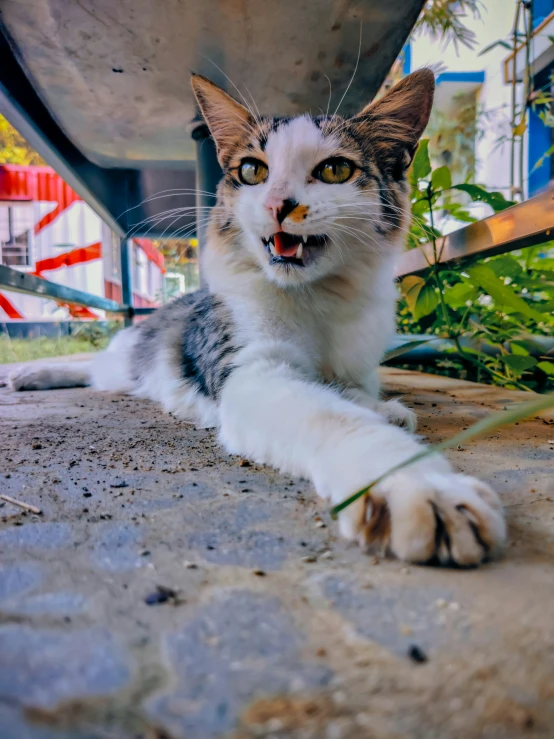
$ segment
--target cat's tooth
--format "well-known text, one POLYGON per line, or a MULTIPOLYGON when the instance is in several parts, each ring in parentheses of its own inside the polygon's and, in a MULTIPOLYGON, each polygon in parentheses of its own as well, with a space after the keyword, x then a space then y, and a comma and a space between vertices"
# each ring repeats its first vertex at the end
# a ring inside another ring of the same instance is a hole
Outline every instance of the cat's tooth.
POLYGON ((303 253, 303 243, 301 242, 298 247, 297 249, 296 256, 297 259, 302 259, 303 253))
POLYGON ((273 256, 278 256, 277 251, 273 242, 274 241, 270 241, 269 243, 269 247, 270 251, 273 256))
POLYGON ((304 244, 306 243, 307 239, 307 237, 303 236, 301 236, 302 242, 304 244))

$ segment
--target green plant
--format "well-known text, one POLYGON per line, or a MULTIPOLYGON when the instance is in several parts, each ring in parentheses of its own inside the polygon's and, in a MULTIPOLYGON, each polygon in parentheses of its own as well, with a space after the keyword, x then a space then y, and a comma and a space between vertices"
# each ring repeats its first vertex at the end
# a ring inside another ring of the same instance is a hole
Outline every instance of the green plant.
POLYGON ((461 44, 471 48, 475 42, 475 34, 463 22, 469 13, 474 17, 480 17, 480 11, 483 6, 481 0, 427 0, 423 8, 414 31, 423 31, 434 37, 438 37, 447 42, 452 42, 455 46, 461 44))
POLYGON ((533 247, 522 251, 479 260, 467 261, 461 266, 444 265, 439 262, 444 238, 437 222, 446 215, 462 221, 474 221, 463 201, 484 202, 497 212, 514 204, 498 192, 491 192, 482 186, 468 183, 453 184, 449 168, 445 165, 433 169, 428 151, 429 139, 424 139, 420 144, 409 175, 413 221, 408 240, 411 249, 431 245, 432 255, 425 276, 408 275, 401 282, 402 299, 399 305, 399 329, 407 333, 423 333, 450 339, 452 343, 451 351, 439 365, 438 370, 475 380, 490 382, 509 388, 546 391, 554 387, 554 358, 542 352, 537 336, 554 336, 554 249, 549 257, 549 247, 533 247))
POLYGON ((33 150, 23 137, 18 133, 4 117, 0 115, 0 164, 33 165, 47 165, 37 152, 33 150))

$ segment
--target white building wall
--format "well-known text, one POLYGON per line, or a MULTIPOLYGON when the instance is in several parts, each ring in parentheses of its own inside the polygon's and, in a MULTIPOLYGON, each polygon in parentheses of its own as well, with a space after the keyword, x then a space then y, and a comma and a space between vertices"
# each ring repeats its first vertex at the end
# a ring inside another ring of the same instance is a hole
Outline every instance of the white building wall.
POLYGON ((509 198, 510 170, 510 143, 499 145, 498 140, 504 135, 510 135, 511 87, 504 83, 502 62, 507 53, 505 47, 499 46, 480 57, 478 52, 500 39, 508 39, 512 28, 515 6, 514 0, 483 0, 483 7, 480 19, 466 18, 464 22, 476 35, 477 42, 473 50, 460 45, 457 50, 453 43, 446 45, 438 39, 434 39, 425 34, 418 37, 412 42, 412 70, 425 66, 438 66, 440 72, 473 72, 485 70, 485 81, 478 94, 478 105, 483 111, 478 124, 485 134, 476 144, 476 181, 490 188, 501 190, 509 198))
MULTIPOLYGON (((38 234, 34 234, 34 228, 45 216, 56 208, 56 203, 38 202, 13 206, 20 230, 29 230, 30 266, 15 268, 28 272, 34 272, 38 262, 84 247, 100 243, 102 257, 88 262, 65 266, 50 270, 41 270, 41 275, 47 280, 99 296, 105 296, 105 280, 120 286, 119 239, 89 206, 81 201, 76 201, 56 216, 52 222, 45 225, 38 234)), ((163 274, 137 245, 133 244, 132 255, 133 293, 152 301, 161 298, 163 274)), ((69 312, 54 301, 4 290, 3 294, 26 320, 45 320, 69 318, 69 312)), ((0 239, 7 239, 8 235, 3 226, 0 218, 0 239)), ((96 316, 103 317, 105 312, 94 309, 90 309, 96 316)), ((0 322, 7 319, 0 307, 0 322)))

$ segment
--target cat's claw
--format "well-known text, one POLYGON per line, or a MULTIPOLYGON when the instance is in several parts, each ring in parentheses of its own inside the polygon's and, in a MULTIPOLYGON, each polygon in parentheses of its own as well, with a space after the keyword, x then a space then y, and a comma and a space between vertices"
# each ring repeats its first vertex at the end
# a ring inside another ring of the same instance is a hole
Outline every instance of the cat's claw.
POLYGON ((398 399, 392 399, 378 403, 378 412, 382 415, 392 424, 400 427, 412 432, 416 431, 417 423, 417 416, 415 412, 407 407, 398 399))
POLYGON ((385 479, 372 493, 372 497, 358 501, 340 514, 339 523, 341 533, 348 538, 358 540, 363 547, 376 543, 386 544, 398 558, 415 563, 438 563, 462 567, 476 566, 499 552, 504 542, 506 531, 501 503, 496 493, 485 483, 466 475, 440 472, 418 475, 416 471, 401 471, 385 479))

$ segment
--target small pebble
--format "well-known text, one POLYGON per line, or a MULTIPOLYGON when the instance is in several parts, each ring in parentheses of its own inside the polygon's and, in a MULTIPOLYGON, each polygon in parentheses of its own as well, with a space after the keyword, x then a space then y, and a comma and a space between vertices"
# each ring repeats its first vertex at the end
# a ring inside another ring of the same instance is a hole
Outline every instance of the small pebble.
POLYGON ((247 467, 251 466, 249 460, 245 459, 240 459, 239 464, 240 467, 247 467))
POLYGON ((309 556, 302 557, 302 561, 306 563, 313 563, 317 561, 317 557, 313 555, 307 555, 309 556))
POLYGON ((196 563, 189 561, 185 560, 183 563, 184 567, 188 569, 198 569, 198 565, 196 563))
POLYGON ((260 569, 254 569, 252 572, 253 574, 257 576, 262 577, 266 576, 266 572, 264 570, 260 569))
POLYGON ((318 528, 326 528, 326 524, 322 521, 317 521, 315 525, 318 528))
POLYGON ((426 663, 428 660, 427 656, 419 646, 414 644, 409 647, 408 652, 408 657, 414 662, 420 664, 426 663))
POLYGON ((177 591, 169 587, 158 585, 153 593, 151 593, 144 598, 144 602, 148 605, 157 605, 166 603, 170 601, 175 602, 177 597, 177 591))

